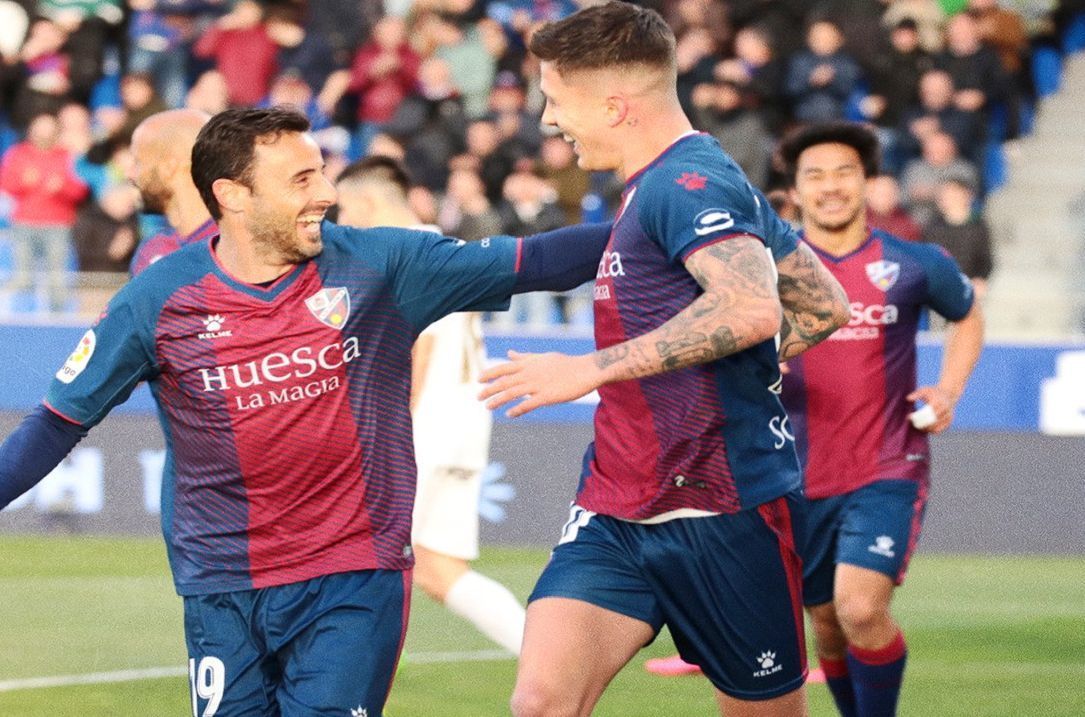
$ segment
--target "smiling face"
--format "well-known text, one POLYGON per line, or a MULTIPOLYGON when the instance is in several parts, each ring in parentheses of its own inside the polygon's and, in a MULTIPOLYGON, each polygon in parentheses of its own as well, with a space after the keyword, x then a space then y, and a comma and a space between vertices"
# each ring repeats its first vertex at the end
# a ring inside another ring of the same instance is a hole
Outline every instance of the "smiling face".
POLYGON ((865 179, 863 165, 858 151, 852 147, 841 143, 826 143, 812 146, 804 150, 798 158, 795 179, 794 198, 801 210, 804 222, 826 232, 840 232, 858 222, 865 221, 864 215, 865 179))
POLYGON ((612 124, 608 119, 608 105, 605 93, 596 81, 605 73, 582 71, 563 78, 552 62, 542 62, 540 69, 540 88, 546 99, 546 103, 541 123, 558 129, 572 145, 578 159, 578 166, 585 170, 604 171, 620 168, 621 153, 614 145, 616 139, 612 124))
POLYGON ((274 139, 256 142, 251 185, 242 202, 245 226, 258 252, 275 261, 286 263, 299 263, 316 256, 322 251, 321 223, 326 212, 337 200, 335 188, 322 172, 324 164, 319 147, 309 134, 285 132, 274 139))

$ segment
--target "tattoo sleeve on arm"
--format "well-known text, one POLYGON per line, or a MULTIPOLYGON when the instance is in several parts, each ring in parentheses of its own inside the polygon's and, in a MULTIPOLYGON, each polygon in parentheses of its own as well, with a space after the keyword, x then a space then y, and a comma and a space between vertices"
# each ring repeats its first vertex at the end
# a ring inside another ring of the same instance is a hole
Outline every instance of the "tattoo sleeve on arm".
POLYGON ((759 239, 747 236, 731 238, 700 249, 688 258, 685 265, 703 290, 702 294, 683 310, 653 331, 595 354, 596 365, 606 373, 606 382, 632 379, 712 361, 752 346, 774 335, 780 326, 780 306, 769 257, 759 239))
POLYGON ((849 319, 847 297, 843 289, 808 246, 801 244, 796 250, 777 263, 779 296, 783 309, 783 320, 780 330, 781 341, 779 352, 781 361, 792 358, 825 339, 849 319))

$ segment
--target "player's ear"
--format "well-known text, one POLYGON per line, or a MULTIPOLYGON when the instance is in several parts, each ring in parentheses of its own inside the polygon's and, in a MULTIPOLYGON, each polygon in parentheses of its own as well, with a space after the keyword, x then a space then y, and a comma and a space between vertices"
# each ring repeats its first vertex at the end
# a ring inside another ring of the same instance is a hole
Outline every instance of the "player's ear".
POLYGON ((212 183, 212 190, 220 207, 224 213, 244 211, 247 201, 251 195, 249 188, 239 182, 224 178, 219 178, 212 183))
POLYGON ((617 127, 629 119, 630 109, 629 104, 625 98, 620 96, 609 96, 605 102, 605 110, 608 127, 617 127))

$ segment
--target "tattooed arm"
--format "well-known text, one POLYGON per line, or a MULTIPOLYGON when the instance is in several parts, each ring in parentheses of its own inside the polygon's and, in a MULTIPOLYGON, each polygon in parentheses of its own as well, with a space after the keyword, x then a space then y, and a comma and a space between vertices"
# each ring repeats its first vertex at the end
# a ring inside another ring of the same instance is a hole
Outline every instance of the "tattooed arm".
POLYGON ((651 332, 612 347, 582 356, 509 353, 510 362, 490 368, 481 378, 489 382, 482 394, 491 408, 528 396, 507 414, 516 417, 541 406, 574 400, 605 384, 639 378, 707 362, 744 350, 774 336, 780 330, 782 313, 771 263, 762 243, 754 237, 742 236, 709 245, 689 255, 685 265, 704 291, 689 306, 651 332))
POLYGON ((779 354, 781 362, 790 359, 823 340, 848 321, 849 317, 848 299, 841 285, 822 264, 813 251, 801 242, 795 251, 789 254, 777 263, 779 296, 783 309, 783 321, 780 328, 780 340, 779 354))

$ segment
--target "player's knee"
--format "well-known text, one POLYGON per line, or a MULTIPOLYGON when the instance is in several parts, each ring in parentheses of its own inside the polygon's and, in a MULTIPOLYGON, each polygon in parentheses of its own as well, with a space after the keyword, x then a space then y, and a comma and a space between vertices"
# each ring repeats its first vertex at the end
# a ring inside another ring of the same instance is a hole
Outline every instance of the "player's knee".
POLYGON ((552 688, 540 683, 524 684, 518 683, 510 700, 510 708, 514 717, 577 717, 579 710, 578 706, 570 699, 570 695, 566 692, 552 688))
POLYGON ((835 602, 836 614, 844 633, 850 636, 867 634, 872 631, 880 629, 885 622, 890 619, 888 612, 888 606, 883 604, 873 596, 860 593, 839 595, 835 602))

